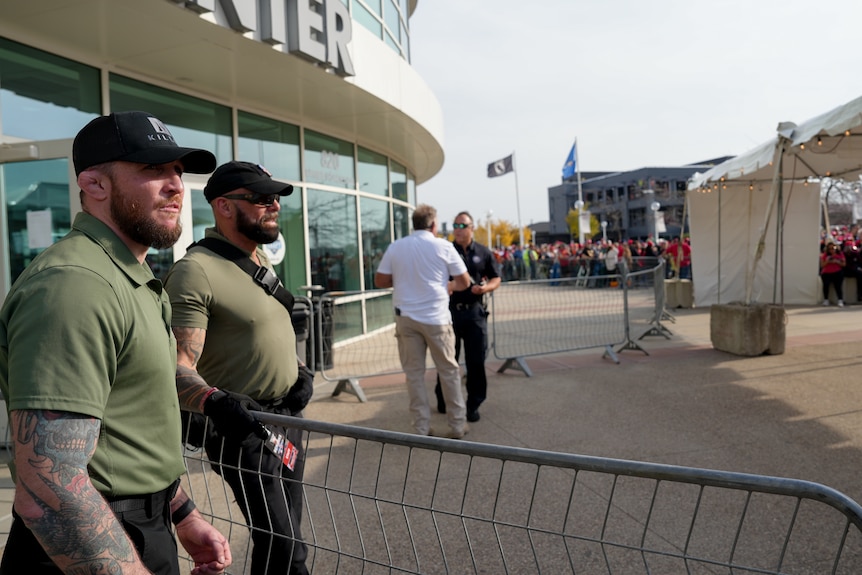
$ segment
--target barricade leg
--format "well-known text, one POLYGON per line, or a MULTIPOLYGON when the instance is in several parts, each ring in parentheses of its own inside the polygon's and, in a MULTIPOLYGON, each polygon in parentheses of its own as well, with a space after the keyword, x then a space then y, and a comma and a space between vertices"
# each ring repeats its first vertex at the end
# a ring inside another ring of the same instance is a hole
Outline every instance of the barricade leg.
POLYGON ((354 378, 340 379, 332 393, 332 397, 337 397, 343 390, 354 395, 363 403, 367 402, 367 399, 362 388, 361 387, 358 380, 354 378))
POLYGON ((506 369, 511 368, 521 371, 528 377, 532 377, 532 372, 523 357, 517 357, 515 358, 507 358, 502 366, 497 371, 497 373, 504 373, 506 369))

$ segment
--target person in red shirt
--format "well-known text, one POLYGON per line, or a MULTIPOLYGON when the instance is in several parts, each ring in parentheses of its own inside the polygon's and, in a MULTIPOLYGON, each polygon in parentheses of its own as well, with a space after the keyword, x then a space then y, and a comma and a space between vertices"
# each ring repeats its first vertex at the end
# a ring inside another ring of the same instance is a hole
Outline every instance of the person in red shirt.
POLYGON ((667 251, 671 266, 677 273, 677 277, 681 279, 691 279, 691 247, 686 243, 680 242, 680 238, 676 235, 668 247, 667 251))
POLYGON ((846 264, 846 260, 845 256, 834 241, 827 240, 825 249, 820 256, 820 273, 823 289, 823 306, 830 306, 829 289, 830 285, 834 286, 837 299, 837 304, 840 308, 844 306, 843 297, 843 290, 844 268, 846 264))

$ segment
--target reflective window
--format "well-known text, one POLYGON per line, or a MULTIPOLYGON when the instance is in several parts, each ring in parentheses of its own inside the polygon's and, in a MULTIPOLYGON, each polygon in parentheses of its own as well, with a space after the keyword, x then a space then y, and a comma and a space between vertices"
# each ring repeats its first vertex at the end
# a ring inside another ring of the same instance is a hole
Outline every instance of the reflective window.
POLYGON ((412 205, 417 205, 416 190, 415 180, 412 175, 408 174, 407 188, 408 192, 408 197, 407 201, 412 205))
POLYGON ((397 240, 410 234, 411 216, 410 210, 406 207, 393 205, 394 233, 394 239, 397 240))
POLYGON ((284 239, 284 246, 271 244, 269 256, 277 274, 281 279, 287 290, 293 293, 300 293, 299 286, 307 285, 305 257, 304 226, 302 208, 302 196, 300 188, 296 188, 290 196, 282 197, 279 201, 281 208, 279 215, 280 239, 284 239))
POLYGON ((391 37, 393 36, 387 30, 384 35, 384 38, 386 45, 393 49, 395 52, 400 54, 400 49, 396 41, 391 37))
POLYGON ((215 226, 215 222, 211 206, 206 199, 202 190, 198 189, 192 189, 189 195, 191 199, 193 228, 193 240, 197 242, 205 237, 205 230, 215 226))
POLYGON ((408 201, 407 174, 406 168, 392 160, 391 165, 390 173, 392 189, 392 194, 395 199, 404 201, 408 201))
POLYGON ((374 288, 373 278, 383 254, 390 243, 391 234, 390 229, 389 202, 367 198, 360 198, 360 213, 362 228, 363 263, 364 277, 364 289, 369 290, 374 288))
POLYGON ((358 251, 358 240, 355 197, 338 193, 309 189, 307 193, 309 252, 311 260, 312 283, 323 286, 327 291, 342 290, 360 290, 358 251))
POLYGON ((216 156, 218 164, 233 160, 232 143, 232 125, 230 108, 117 75, 110 74, 110 102, 112 111, 122 111, 139 110, 153 114, 165 123, 180 146, 199 148, 209 150, 216 156))
POLYGON ((409 34, 406 27, 402 25, 401 32, 401 37, 402 51, 404 56, 407 61, 410 61, 410 39, 409 34))
POLYGON ((6 223, 11 285, 31 261, 40 253, 70 231, 71 218, 69 196, 68 159, 53 159, 0 164, 0 193, 5 197, 6 209, 6 223))
POLYGON ((371 11, 375 16, 380 17, 382 13, 382 0, 361 0, 361 2, 354 1, 355 6, 359 5, 360 3, 364 3, 371 11))
POLYGON ((387 157, 359 146, 358 151, 358 169, 359 190, 383 196, 389 196, 388 173, 387 157))
POLYGON ((238 160, 258 163, 266 167, 276 178, 297 181, 301 181, 300 154, 300 132, 298 126, 243 112, 238 112, 238 160))
POLYGON ((99 70, 51 54, 0 38, 0 127, 4 136, 25 140, 39 140, 72 138, 84 125, 101 112, 99 70))
POLYGON ((399 40, 400 24, 400 19, 396 3, 392 0, 386 0, 385 5, 384 20, 388 29, 396 40, 399 40))
POLYGON ((333 138, 310 130, 305 130, 305 181, 311 183, 317 183, 353 189, 355 185, 354 168, 354 147, 350 142, 333 138))
POLYGON ((382 38, 382 23, 366 8, 358 2, 354 1, 353 4, 353 12, 352 14, 353 20, 357 22, 372 32, 377 38, 382 38))

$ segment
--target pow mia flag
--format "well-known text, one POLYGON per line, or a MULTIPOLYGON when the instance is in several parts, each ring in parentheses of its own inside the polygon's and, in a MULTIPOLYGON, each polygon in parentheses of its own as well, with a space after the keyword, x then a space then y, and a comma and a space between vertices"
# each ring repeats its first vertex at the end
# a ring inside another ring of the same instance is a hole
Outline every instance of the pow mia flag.
POLYGON ((513 155, 509 155, 509 156, 489 164, 487 168, 487 174, 489 178, 500 176, 513 171, 513 155))

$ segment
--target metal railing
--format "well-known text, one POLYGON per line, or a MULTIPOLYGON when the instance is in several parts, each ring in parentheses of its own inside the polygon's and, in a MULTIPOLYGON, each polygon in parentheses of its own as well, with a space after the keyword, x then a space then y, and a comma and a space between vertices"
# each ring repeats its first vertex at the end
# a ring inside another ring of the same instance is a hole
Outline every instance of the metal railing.
MULTIPOLYGON (((635 272, 620 267, 619 274, 579 276, 520 282, 504 282, 489 298, 492 313, 489 328, 490 346, 496 358, 506 360, 499 371, 514 367, 531 376, 525 357, 592 348, 604 348, 606 356, 618 363, 617 353, 624 350, 635 350, 648 354, 636 341, 662 328, 662 336, 670 332, 659 323, 668 317, 664 302, 663 261, 653 258, 638 261, 635 272)), ((396 342, 391 290, 322 293, 311 302, 311 326, 307 344, 310 348, 308 360, 325 380, 337 382, 334 395, 348 390, 364 402, 365 396, 358 381, 363 378, 402 372, 396 342)), ((429 368, 433 366, 429 356, 427 363, 429 368)))
MULTIPOLYGON (((433 438, 260 413, 261 419, 272 425, 301 428, 305 433, 304 517, 302 527, 309 553, 308 564, 313 573, 494 574, 676 574, 753 573, 779 575, 858 574, 862 568, 862 507, 847 496, 824 485, 798 480, 594 457, 433 438)), ((202 511, 230 538, 235 563, 230 573, 248 573, 248 530, 230 495, 201 453, 188 452, 186 486, 202 511)))

